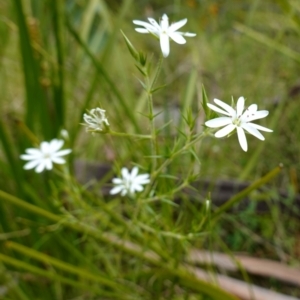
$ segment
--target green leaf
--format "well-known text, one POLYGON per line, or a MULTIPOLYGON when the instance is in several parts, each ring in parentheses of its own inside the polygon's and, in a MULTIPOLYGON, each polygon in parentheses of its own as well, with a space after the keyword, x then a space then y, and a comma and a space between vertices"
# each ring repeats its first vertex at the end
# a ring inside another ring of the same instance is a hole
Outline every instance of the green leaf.
POLYGON ((203 84, 202 87, 202 104, 201 102, 204 111, 207 117, 211 116, 210 115, 210 110, 208 106, 207 105, 208 101, 209 103, 207 96, 204 86, 203 84))
POLYGON ((165 83, 164 85, 158 87, 151 90, 150 93, 152 94, 159 90, 164 88, 165 87, 166 87, 165 83))
POLYGON ((22 184, 21 184, 24 178, 22 178, 19 165, 20 165, 20 161, 19 157, 16 161, 14 150, 15 148, 9 138, 1 119, 0 120, 0 140, 2 143, 4 154, 6 157, 8 164, 11 173, 14 178, 14 181, 18 191, 18 195, 22 195, 22 184))
POLYGON ((146 66, 147 60, 147 54, 142 53, 144 52, 139 52, 139 63, 144 67, 146 66))
POLYGON ((16 11, 17 23, 19 31, 20 47, 23 64, 24 79, 26 94, 26 124, 34 131, 41 130, 45 138, 51 139, 54 134, 52 125, 53 121, 51 123, 46 97, 42 89, 40 81, 40 75, 38 63, 34 56, 25 16, 21 0, 14 0, 15 10, 16 11))
POLYGON ((172 200, 166 198, 162 198, 161 197, 160 202, 162 202, 175 207, 176 207, 180 206, 172 200))
MULTIPOLYGON (((193 68, 190 73, 189 79, 185 91, 183 98, 182 109, 183 112, 190 110, 192 106, 196 90, 197 84, 196 85, 197 79, 197 72, 196 68, 193 68)), ((182 119, 179 126, 180 130, 183 130, 184 126, 184 123, 182 119)))
POLYGON ((269 47, 294 60, 299 63, 300 63, 300 54, 297 52, 271 38, 252 29, 239 23, 236 23, 234 27, 236 30, 246 35, 256 41, 269 47))
POLYGON ((146 77, 147 75, 146 71, 142 70, 144 69, 138 65, 135 65, 139 71, 140 71, 142 75, 146 77))
POLYGON ((56 44, 57 62, 57 79, 53 87, 54 89, 54 99, 55 109, 57 120, 55 131, 56 135, 58 132, 58 130, 64 127, 65 115, 65 102, 64 89, 65 91, 64 84, 64 53, 63 49, 64 49, 63 29, 64 21, 64 9, 63 2, 59 0, 54 0, 52 6, 53 10, 53 14, 54 32, 56 44))
POLYGON ((133 58, 137 61, 139 61, 140 56, 138 52, 127 37, 121 29, 121 32, 123 36, 128 49, 133 58))

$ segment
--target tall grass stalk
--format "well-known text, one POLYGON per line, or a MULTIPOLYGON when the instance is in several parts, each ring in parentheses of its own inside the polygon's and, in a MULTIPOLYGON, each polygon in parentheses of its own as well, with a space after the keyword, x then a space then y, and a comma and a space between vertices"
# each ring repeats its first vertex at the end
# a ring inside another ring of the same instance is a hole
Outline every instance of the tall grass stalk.
POLYGON ((24 78, 26 93, 26 123, 30 128, 40 130, 43 134, 45 138, 50 138, 53 136, 53 132, 51 132, 52 126, 50 126, 50 117, 48 111, 47 100, 42 90, 40 82, 40 76, 38 63, 34 56, 34 55, 25 15, 23 11, 22 0, 14 0, 14 4, 19 34, 20 44, 20 48, 23 66, 24 78))
MULTIPOLYGON (((34 213, 47 218, 52 221, 60 222, 62 226, 64 226, 81 233, 90 235, 102 242, 115 247, 120 250, 154 265, 164 269, 170 276, 178 277, 179 281, 185 286, 199 292, 204 293, 216 299, 220 297, 225 300, 234 300, 235 298, 217 287, 200 280, 191 275, 182 267, 174 269, 167 263, 161 261, 157 255, 152 252, 146 252, 141 247, 130 242, 122 240, 118 237, 108 234, 101 233, 97 229, 78 222, 68 221, 62 216, 56 215, 35 206, 27 203, 22 200, 8 194, 0 190, 0 198, 12 204, 20 207, 34 213)), ((26 254, 34 254, 35 258, 41 258, 57 262, 61 267, 62 265, 54 259, 49 258, 41 253, 37 255, 34 251, 11 242, 8 246, 23 252, 26 250, 26 254)), ((23 268, 30 267, 14 259, 10 259, 5 256, 0 256, 3 260, 15 265, 18 265, 23 268)), ((67 267, 69 271, 72 270, 81 273, 77 268, 63 264, 63 268, 67 267)), ((31 268, 35 273, 39 272, 38 268, 31 268)), ((61 277, 60 280, 64 280, 61 277)))

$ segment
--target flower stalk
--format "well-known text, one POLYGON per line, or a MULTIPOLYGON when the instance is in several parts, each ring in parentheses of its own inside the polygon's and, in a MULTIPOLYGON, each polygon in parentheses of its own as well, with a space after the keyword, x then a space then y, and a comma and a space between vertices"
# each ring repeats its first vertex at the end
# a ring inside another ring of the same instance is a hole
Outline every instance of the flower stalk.
POLYGON ((247 195, 252 191, 257 189, 268 182, 276 176, 278 175, 281 170, 282 170, 283 166, 281 163, 280 165, 275 168, 269 172, 264 176, 256 181, 248 187, 243 190, 235 195, 229 200, 221 206, 218 209, 212 216, 211 219, 214 220, 218 219, 222 214, 233 206, 240 201, 247 195))
POLYGON ((159 75, 161 71, 163 62, 163 58, 162 55, 161 55, 157 65, 156 71, 152 80, 151 79, 148 72, 145 73, 146 84, 147 90, 148 110, 150 126, 151 137, 152 137, 151 142, 151 146, 152 166, 151 173, 156 169, 157 163, 158 148, 157 139, 157 135, 155 125, 155 121, 153 101, 153 89, 159 75))

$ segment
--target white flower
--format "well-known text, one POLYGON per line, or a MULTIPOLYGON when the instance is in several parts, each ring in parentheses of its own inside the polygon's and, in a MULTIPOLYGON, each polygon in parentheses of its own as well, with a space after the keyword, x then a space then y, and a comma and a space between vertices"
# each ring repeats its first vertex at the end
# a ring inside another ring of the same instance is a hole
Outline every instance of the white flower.
POLYGON ((183 32, 176 31, 187 23, 187 18, 174 23, 169 26, 168 15, 164 14, 161 19, 159 24, 152 18, 148 18, 150 24, 144 21, 134 20, 133 23, 140 26, 142 26, 145 28, 135 28, 136 31, 140 33, 150 33, 154 35, 160 39, 160 44, 162 52, 164 57, 168 56, 170 51, 169 38, 170 38, 174 41, 179 44, 185 44, 186 40, 182 37, 184 36, 193 37, 197 35, 195 33, 183 32))
POLYGON ((261 140, 265 139, 259 130, 268 132, 272 132, 272 130, 256 124, 250 122, 259 119, 266 117, 270 113, 266 110, 257 111, 257 107, 258 108, 256 104, 251 104, 248 108, 244 110, 245 101, 244 97, 240 97, 237 102, 236 110, 227 104, 215 98, 214 101, 220 108, 212 104, 207 104, 209 108, 213 110, 226 116, 213 119, 206 122, 205 121, 205 125, 212 128, 224 127, 215 133, 215 137, 220 138, 226 136, 230 133, 235 129, 237 130, 238 139, 241 147, 245 152, 248 149, 246 137, 244 130, 261 140))
POLYGON ((96 131, 101 131, 103 130, 103 126, 109 126, 109 124, 107 119, 105 116, 105 110, 99 108, 95 108, 90 110, 89 114, 84 113, 83 118, 86 123, 82 125, 88 126, 87 127, 87 131, 91 130, 93 131, 98 130, 96 131))
POLYGON ((70 149, 60 150, 64 143, 63 140, 54 139, 49 142, 45 142, 45 141, 41 143, 39 148, 29 148, 25 150, 26 154, 20 155, 20 158, 29 162, 24 165, 24 169, 26 170, 35 168, 35 172, 40 173, 45 169, 50 170, 53 168, 53 163, 61 164, 65 164, 65 160, 61 157, 68 154, 73 150, 70 149))
POLYGON ((127 168, 122 168, 121 172, 122 178, 113 178, 112 182, 116 185, 109 193, 113 195, 121 192, 121 196, 126 196, 124 195, 128 194, 134 195, 135 192, 140 192, 144 189, 142 185, 148 184, 150 181, 149 176, 151 175, 147 174, 138 175, 138 168, 134 167, 130 173, 127 168))

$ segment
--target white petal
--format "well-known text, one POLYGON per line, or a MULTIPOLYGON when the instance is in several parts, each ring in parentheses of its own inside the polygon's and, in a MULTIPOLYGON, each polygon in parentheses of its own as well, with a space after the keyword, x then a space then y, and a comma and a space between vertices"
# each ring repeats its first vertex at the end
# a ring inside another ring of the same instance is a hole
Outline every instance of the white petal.
POLYGON ((141 181, 143 180, 139 181, 138 180, 138 184, 145 185, 151 182, 150 181, 148 178, 147 180, 145 179, 146 180, 141 181))
POLYGON ((47 142, 43 142, 40 144, 40 148, 43 153, 48 152, 50 148, 50 144, 47 142))
POLYGON ((248 117, 248 121, 251 121, 263 118, 267 116, 268 116, 269 112, 266 110, 260 110, 262 111, 258 111, 248 117))
POLYGON ((41 173, 45 168, 45 162, 43 161, 41 161, 39 165, 35 168, 35 172, 37 173, 41 173))
MULTIPOLYGON (((160 31, 160 27, 157 28, 157 27, 150 24, 146 22, 140 21, 135 21, 132 23, 136 23, 134 24, 145 27, 146 30, 148 30, 148 32, 159 33, 160 31)), ((139 32, 144 33, 144 32, 138 30, 144 29, 142 28, 135 28, 135 30, 139 32)))
POLYGON ((85 122, 89 124, 92 123, 93 123, 93 119, 90 115, 86 114, 83 114, 83 118, 85 122))
POLYGON ((162 17, 161 21, 160 22, 160 26, 162 31, 167 31, 169 27, 169 20, 167 15, 165 13, 162 17))
POLYGON ((186 41, 180 34, 176 32, 171 32, 173 33, 169 33, 169 37, 177 43, 180 44, 185 44, 186 42, 186 41))
POLYGON ((248 123, 252 125, 250 126, 257 128, 255 129, 261 130, 267 132, 273 132, 273 130, 267 128, 253 123, 248 123))
POLYGON ((169 40, 169 36, 167 34, 163 33, 160 36, 160 44, 162 52, 164 57, 167 57, 168 56, 170 51, 169 40))
POLYGON ((35 155, 40 155, 41 151, 40 153, 40 149, 33 148, 29 148, 24 151, 28 154, 35 155))
POLYGON ((137 176, 138 172, 138 167, 135 166, 132 170, 131 173, 131 178, 133 179, 137 176))
POLYGON ((207 102, 207 106, 211 109, 217 112, 225 115, 233 117, 232 116, 232 115, 225 111, 212 104, 208 103, 207 102))
POLYGON ((143 26, 147 28, 148 26, 152 26, 152 25, 146 22, 138 20, 133 20, 133 23, 136 25, 143 26))
POLYGON ((51 152, 55 152, 59 150, 63 146, 64 142, 63 140, 53 139, 50 143, 51 152))
POLYGON ((128 191, 125 187, 121 192, 121 196, 125 196, 127 193, 128 191))
POLYGON ((26 154, 20 155, 20 158, 23 160, 33 160, 40 159, 42 155, 41 154, 40 152, 38 155, 26 154))
POLYGON ((110 194, 113 195, 119 193, 123 190, 124 190, 124 186, 116 186, 110 190, 110 194))
POLYGON ((133 185, 130 190, 131 190, 132 194, 133 193, 136 191, 141 192, 139 191, 143 191, 144 187, 141 185, 135 184, 137 185, 133 185))
POLYGON ((258 108, 257 104, 252 104, 248 107, 248 111, 252 112, 250 113, 256 112, 258 108))
POLYGON ((229 124, 233 122, 232 121, 231 118, 227 117, 222 117, 218 118, 212 119, 206 122, 205 121, 205 125, 211 128, 216 128, 224 126, 229 124))
POLYGON ((59 151, 55 153, 55 156, 64 156, 72 152, 72 150, 70 149, 66 149, 59 151))
POLYGON ((245 101, 244 97, 239 97, 239 98, 237 102, 237 108, 236 112, 238 118, 239 117, 242 115, 244 108, 245 101))
POLYGON ((247 152, 247 148, 248 149, 246 137, 244 131, 241 127, 237 127, 237 133, 239 142, 242 149, 246 152, 247 152))
POLYGON ((122 168, 121 171, 122 176, 125 180, 126 179, 130 178, 130 175, 127 168, 122 168))
POLYGON ((36 167, 40 162, 40 160, 33 160, 25 164, 23 168, 26 170, 32 169, 36 167))
POLYGON ((173 32, 178 30, 178 29, 182 27, 187 23, 187 19, 182 19, 184 20, 181 20, 170 25, 169 30, 169 31, 173 31, 173 32))
POLYGON ((151 181, 149 179, 145 180, 147 179, 143 180, 135 181, 134 184, 143 185, 145 185, 149 183, 151 181))
POLYGON ((112 181, 114 184, 123 184, 123 179, 119 178, 113 178, 112 181))
POLYGON ((146 29, 142 28, 135 28, 136 31, 140 33, 150 33, 150 31, 146 29))
POLYGON ((48 159, 44 159, 44 163, 47 170, 51 170, 53 168, 53 164, 51 159, 49 157, 48 159))
POLYGON ((146 184, 150 182, 149 175, 150 174, 143 174, 136 177, 136 182, 138 182, 140 184, 146 184))
POLYGON ((248 123, 245 123, 241 125, 242 127, 243 128, 248 132, 254 136, 261 140, 265 140, 265 139, 261 133, 255 128, 248 123))
POLYGON ((185 32, 177 32, 184 36, 190 37, 194 37, 198 34, 193 33, 185 32))
POLYGON ((157 23, 155 19, 151 18, 148 18, 148 19, 151 24, 156 30, 160 32, 161 30, 161 26, 157 23))
POLYGON ((232 124, 230 124, 226 126, 220 130, 215 133, 215 137, 220 138, 226 136, 236 128, 236 126, 232 124))
POLYGON ((230 106, 224 102, 218 99, 214 99, 214 102, 224 109, 226 111, 227 111, 230 116, 234 116, 236 115, 236 111, 230 106))
POLYGON ((52 157, 51 159, 54 163, 59 164, 64 164, 66 162, 65 159, 64 159, 60 157, 52 157))

